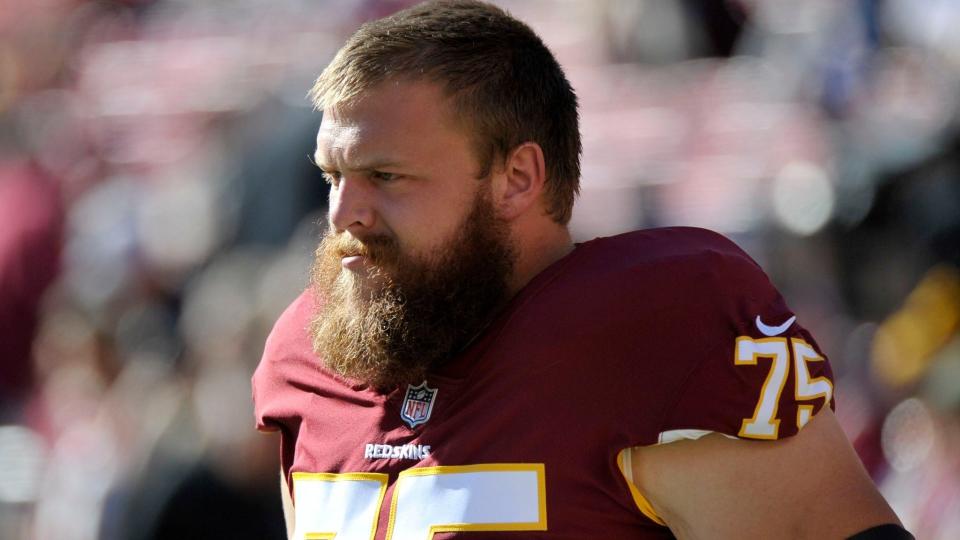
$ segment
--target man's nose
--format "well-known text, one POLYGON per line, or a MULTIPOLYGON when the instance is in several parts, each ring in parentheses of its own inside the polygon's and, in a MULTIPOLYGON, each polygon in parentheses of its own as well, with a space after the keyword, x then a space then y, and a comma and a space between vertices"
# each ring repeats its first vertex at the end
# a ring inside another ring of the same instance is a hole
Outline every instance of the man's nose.
POLYGON ((332 225, 337 232, 361 233, 374 226, 376 214, 374 207, 375 189, 367 179, 353 175, 344 175, 337 185, 331 187, 329 198, 329 218, 332 225))

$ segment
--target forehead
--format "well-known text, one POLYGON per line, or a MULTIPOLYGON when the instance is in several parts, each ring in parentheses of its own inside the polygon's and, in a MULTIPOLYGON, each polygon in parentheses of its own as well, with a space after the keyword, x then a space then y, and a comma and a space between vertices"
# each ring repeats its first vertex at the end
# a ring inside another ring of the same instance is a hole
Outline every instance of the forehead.
POLYGON ((407 156, 414 158, 437 152, 452 151, 451 146, 468 148, 467 138, 453 120, 450 102, 437 84, 423 81, 387 81, 364 93, 354 101, 325 110, 317 136, 317 163, 342 167, 362 168, 366 160, 397 159, 407 156))

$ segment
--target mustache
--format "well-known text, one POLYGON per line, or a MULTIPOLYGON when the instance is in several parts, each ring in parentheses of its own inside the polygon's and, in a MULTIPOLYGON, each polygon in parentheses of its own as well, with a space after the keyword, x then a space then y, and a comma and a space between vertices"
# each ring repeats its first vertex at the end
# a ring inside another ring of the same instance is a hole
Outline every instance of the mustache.
POLYGON ((354 256, 363 256, 375 263, 396 258, 399 250, 395 239, 386 235, 371 235, 359 239, 345 233, 328 232, 323 240, 327 253, 339 258, 354 256))

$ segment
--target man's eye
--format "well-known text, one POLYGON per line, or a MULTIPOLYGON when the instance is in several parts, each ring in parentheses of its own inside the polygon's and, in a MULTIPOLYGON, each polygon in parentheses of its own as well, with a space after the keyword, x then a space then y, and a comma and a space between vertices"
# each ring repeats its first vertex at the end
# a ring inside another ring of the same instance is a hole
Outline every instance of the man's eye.
POLYGON ((341 173, 337 171, 322 171, 322 175, 325 181, 329 184, 334 186, 338 184, 341 178, 341 173))
POLYGON ((380 181, 391 181, 396 179, 400 176, 394 173, 390 173, 379 171, 371 171, 370 175, 372 179, 380 181))

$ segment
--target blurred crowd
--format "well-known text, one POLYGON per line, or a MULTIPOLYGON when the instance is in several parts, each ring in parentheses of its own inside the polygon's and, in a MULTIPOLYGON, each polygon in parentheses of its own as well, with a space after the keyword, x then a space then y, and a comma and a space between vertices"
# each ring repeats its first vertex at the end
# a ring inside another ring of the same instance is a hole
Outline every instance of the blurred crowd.
MULTIPOLYGON (((325 223, 326 188, 309 159, 320 118, 304 95, 344 39, 361 23, 413 3, 387 0, 0 0, 0 538, 15 540, 98 540, 172 538, 284 538, 278 488, 278 440, 254 431, 249 381, 273 321, 305 284, 313 251, 325 223)), ((645 227, 683 224, 713 228, 733 238, 762 264, 835 366, 838 416, 875 481, 917 539, 960 539, 960 31, 960 2, 891 0, 505 0, 498 2, 538 31, 559 58, 580 98, 584 146, 582 195, 571 226, 578 240, 645 227)))

